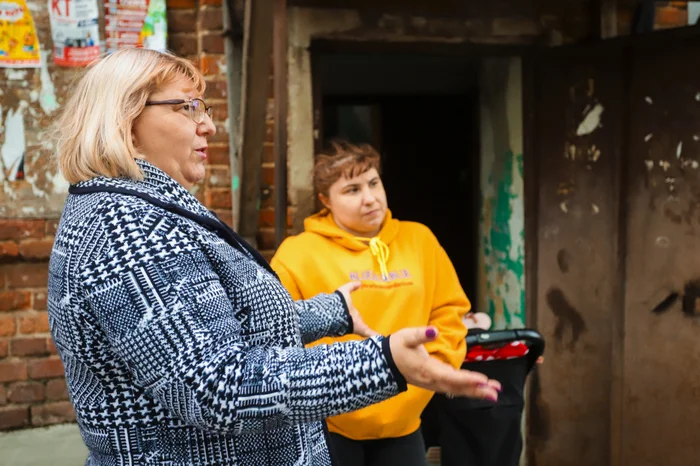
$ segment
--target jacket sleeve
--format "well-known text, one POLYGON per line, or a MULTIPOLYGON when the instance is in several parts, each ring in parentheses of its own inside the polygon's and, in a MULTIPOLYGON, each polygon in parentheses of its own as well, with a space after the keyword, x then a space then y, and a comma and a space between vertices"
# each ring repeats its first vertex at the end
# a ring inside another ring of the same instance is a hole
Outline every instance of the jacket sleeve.
POLYGON ((471 305, 462 288, 455 270, 449 258, 444 250, 434 238, 435 245, 434 250, 434 257, 433 292, 432 309, 428 325, 433 325, 439 329, 439 335, 436 340, 425 345, 431 355, 455 367, 460 367, 466 354, 466 345, 465 338, 468 331, 462 320, 463 316, 471 309, 471 305))
POLYGON ((327 294, 323 293, 309 299, 305 300, 293 275, 279 257, 282 252, 283 255, 285 245, 283 243, 271 261, 271 266, 278 275, 282 284, 287 290, 295 301, 295 305, 299 316, 302 338, 304 345, 325 337, 340 336, 353 332, 352 320, 344 299, 340 293, 327 294))
MULTIPOLYGON (((393 363, 388 340, 380 337, 307 349, 300 347, 271 347, 254 345, 255 334, 242 339, 243 327, 239 319, 250 315, 235 305, 200 247, 172 221, 155 212, 137 213, 121 208, 111 208, 103 223, 105 241, 101 240, 93 247, 102 250, 94 255, 101 260, 83 265, 80 275, 81 290, 92 318, 105 335, 115 354, 115 363, 125 366, 135 384, 185 423, 213 432, 233 434, 269 429, 322 419, 384 400, 406 389, 405 381, 393 363)), ((271 307, 270 297, 260 296, 252 306, 271 307)), ((257 288, 250 286, 238 292, 256 296, 257 288)), ((270 332, 277 330, 277 321, 270 320, 270 332)), ((289 299, 280 286, 279 294, 289 299)))

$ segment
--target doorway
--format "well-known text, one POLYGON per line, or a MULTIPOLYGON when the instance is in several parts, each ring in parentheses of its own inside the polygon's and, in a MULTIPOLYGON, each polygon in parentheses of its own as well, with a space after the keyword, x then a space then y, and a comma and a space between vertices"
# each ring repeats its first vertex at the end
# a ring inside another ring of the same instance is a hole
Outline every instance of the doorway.
POLYGON ((315 80, 320 88, 315 93, 320 103, 320 142, 342 137, 352 142, 372 144, 382 155, 382 177, 392 213, 397 219, 420 222, 430 228, 446 251, 456 270, 463 288, 474 304, 476 303, 478 262, 477 247, 480 211, 479 166, 479 108, 476 67, 465 58, 401 54, 383 54, 361 57, 354 55, 323 55, 314 60, 315 80))

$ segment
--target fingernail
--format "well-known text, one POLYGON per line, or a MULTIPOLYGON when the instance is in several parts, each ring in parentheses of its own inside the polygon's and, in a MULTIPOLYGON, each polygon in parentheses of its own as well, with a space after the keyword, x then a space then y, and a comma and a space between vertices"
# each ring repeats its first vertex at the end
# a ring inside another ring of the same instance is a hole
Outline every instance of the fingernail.
POLYGON ((427 338, 432 339, 436 337, 436 333, 435 329, 431 328, 428 328, 425 333, 427 338))
POLYGON ((497 402, 498 399, 497 396, 489 396, 488 399, 494 402, 497 402))

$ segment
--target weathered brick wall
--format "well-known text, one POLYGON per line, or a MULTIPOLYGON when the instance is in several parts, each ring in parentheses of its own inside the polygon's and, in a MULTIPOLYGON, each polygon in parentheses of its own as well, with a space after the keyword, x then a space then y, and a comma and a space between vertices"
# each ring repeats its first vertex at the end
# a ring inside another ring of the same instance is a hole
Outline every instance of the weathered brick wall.
MULTIPOLYGON (((65 100, 69 83, 78 71, 53 67, 51 57, 48 53, 44 69, 0 71, 0 107, 2 111, 0 124, 4 124, 10 111, 23 111, 24 136, 26 141, 25 180, 7 181, 4 175, 0 179, 4 185, 0 197, 0 430, 42 426, 75 420, 63 375, 63 368, 50 338, 46 308, 46 295, 48 260, 65 194, 66 187, 56 175, 56 169, 50 158, 50 149, 41 145, 41 133, 48 125, 55 109, 65 100)), ((211 139, 206 180, 197 188, 196 196, 231 225, 231 182, 228 144, 225 65, 222 31, 221 0, 173 0, 168 2, 169 48, 177 54, 188 58, 205 72, 208 85, 207 103, 214 106, 214 120, 219 133, 211 139)), ((47 3, 31 3, 31 11, 36 24, 43 52, 51 49, 47 3)), ((0 147, 8 140, 4 125, 0 125, 0 147)))

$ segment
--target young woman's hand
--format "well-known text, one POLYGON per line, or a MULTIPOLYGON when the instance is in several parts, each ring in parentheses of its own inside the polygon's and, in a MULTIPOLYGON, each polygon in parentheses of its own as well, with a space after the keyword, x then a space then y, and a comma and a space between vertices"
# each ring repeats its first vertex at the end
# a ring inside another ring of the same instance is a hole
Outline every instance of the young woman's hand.
POLYGON ((364 321, 352 302, 351 293, 355 291, 361 287, 361 282, 357 281, 353 281, 339 287, 337 291, 343 295, 353 323, 353 333, 364 337, 368 337, 378 335, 378 333, 369 327, 364 321))
POLYGON ((435 358, 431 357, 423 345, 435 339, 438 332, 435 327, 419 327, 417 328, 406 328, 394 333, 390 337, 390 347, 395 364, 408 383, 433 391, 447 394, 451 396, 459 396, 497 401, 501 386, 498 381, 490 379, 481 373, 457 369, 435 358))

